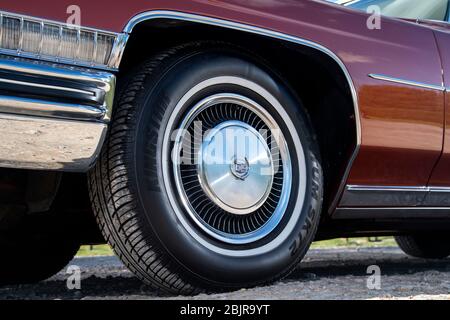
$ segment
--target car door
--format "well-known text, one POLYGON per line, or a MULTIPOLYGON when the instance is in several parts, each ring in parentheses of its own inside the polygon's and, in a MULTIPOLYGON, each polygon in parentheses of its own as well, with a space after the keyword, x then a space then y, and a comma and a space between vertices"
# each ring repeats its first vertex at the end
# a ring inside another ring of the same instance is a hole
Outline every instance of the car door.
POLYGON ((427 198, 425 204, 429 206, 450 206, 450 94, 449 90, 450 86, 450 24, 442 24, 436 26, 435 33, 436 40, 438 44, 442 62, 442 66, 444 77, 445 95, 445 128, 443 151, 439 161, 434 170, 429 182, 430 193, 427 198))
MULTIPOLYGON (((435 37, 433 27, 419 24, 414 17, 418 14, 416 8, 409 14, 407 4, 414 4, 415 0, 406 1, 402 0, 362 0, 354 3, 373 5, 381 4, 387 8, 392 9, 392 4, 403 4, 403 10, 385 11, 381 10, 381 28, 369 32, 372 38, 380 39, 377 53, 370 54, 372 65, 364 65, 365 73, 369 78, 359 90, 359 102, 361 118, 361 146, 360 151, 351 169, 346 189, 338 207, 404 207, 421 205, 428 194, 427 186, 432 172, 442 153, 444 129, 444 91, 440 53, 435 37), (396 38, 397 42, 387 42, 396 38)), ((433 0, 427 3, 434 9, 432 2, 442 11, 440 16, 436 14, 436 10, 431 10, 433 17, 444 19, 446 15, 446 4, 441 0, 433 0)), ((424 12, 419 18, 428 18, 424 12)), ((368 41, 364 46, 371 47, 368 41)), ((355 9, 367 8, 362 6, 355 9)))
POLYGON ((433 169, 441 155, 443 140, 444 100, 442 68, 439 50, 432 29, 418 28, 416 22, 408 20, 395 22, 388 20, 382 20, 381 29, 373 32, 383 34, 391 38, 395 33, 398 38, 397 44, 380 45, 380 53, 371 56, 378 64, 365 69, 369 78, 360 90, 359 99, 362 127, 362 138, 361 149, 351 171, 348 183, 352 185, 426 187, 433 169))

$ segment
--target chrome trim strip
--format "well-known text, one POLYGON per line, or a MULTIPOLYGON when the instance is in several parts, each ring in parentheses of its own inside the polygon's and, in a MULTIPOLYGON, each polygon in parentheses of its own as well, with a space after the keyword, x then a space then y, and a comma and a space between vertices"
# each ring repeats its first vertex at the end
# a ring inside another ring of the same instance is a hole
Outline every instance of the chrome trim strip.
POLYGON ((405 206, 430 207, 450 207, 450 187, 424 186, 373 186, 347 185, 339 205, 341 207, 391 207, 405 206))
POLYGON ((4 41, 2 40, 3 34, 3 14, 0 10, 0 41, 4 41))
POLYGON ((62 91, 67 91, 85 94, 88 95, 94 96, 95 94, 94 92, 88 91, 72 88, 66 87, 62 87, 50 85, 20 81, 0 78, 0 82, 5 83, 15 84, 25 86, 40 88, 52 89, 62 91))
MULTIPOLYGON (((116 83, 116 77, 112 73, 94 70, 78 67, 72 67, 44 62, 36 62, 31 60, 0 55, 0 71, 6 71, 8 72, 0 75, 0 83, 13 84, 16 86, 14 92, 3 94, 9 97, 21 99, 27 97, 20 94, 26 88, 37 88, 55 90, 61 92, 61 98, 58 102, 47 101, 46 97, 41 97, 39 91, 37 91, 37 97, 26 102, 22 101, 13 105, 19 108, 16 112, 10 107, 3 105, 3 112, 25 113, 30 110, 33 115, 39 104, 44 105, 50 104, 61 107, 43 108, 41 114, 48 112, 47 116, 56 116, 60 117, 63 114, 70 118, 71 112, 64 112, 66 107, 82 106, 86 105, 86 110, 90 110, 95 107, 99 112, 94 112, 88 111, 90 118, 95 118, 99 121, 109 122, 112 110, 116 83), (65 100, 64 95, 70 94, 77 102, 65 100), (44 79, 51 80, 51 83, 39 81, 44 79), (30 78, 31 75, 32 82, 27 82, 25 78, 30 78), (14 76, 21 76, 17 81, 14 76), (73 87, 67 87, 73 85, 73 87), (61 110, 55 110, 61 108, 61 110)), ((86 112, 80 112, 83 118, 87 117, 86 112)))
POLYGON ((369 219, 410 219, 414 218, 423 219, 433 219, 450 218, 450 208, 442 207, 399 207, 391 208, 387 207, 379 208, 347 208, 341 207, 336 209, 336 213, 332 216, 334 220, 369 219))
POLYGON ((111 54, 109 58, 108 66, 113 69, 119 69, 120 64, 125 50, 125 48, 129 38, 129 34, 123 33, 117 37, 112 49, 111 54))
POLYGON ((376 186, 356 185, 347 185, 346 189, 349 191, 366 191, 383 192, 387 191, 396 192, 418 192, 429 191, 429 187, 423 186, 376 186))
POLYGON ((105 111, 101 109, 85 105, 81 105, 41 100, 0 95, 0 113, 16 114, 20 114, 51 117, 57 118, 76 119, 80 120, 87 119, 95 120, 96 119, 100 119, 105 115, 105 111))
POLYGON ((421 88, 435 90, 444 92, 446 90, 445 86, 428 84, 414 81, 391 77, 386 75, 378 74, 369 74, 368 76, 371 78, 378 80, 390 82, 394 83, 407 85, 421 88))
POLYGON ((392 186, 366 186, 348 185, 345 190, 339 204, 340 207, 383 207, 418 206, 423 203, 429 191, 429 187, 414 187, 392 186))
POLYGON ((81 35, 81 29, 78 28, 77 31, 77 51, 75 55, 78 60, 80 59, 80 51, 81 35))
POLYGON ((433 192, 441 192, 450 193, 450 187, 438 187, 433 186, 429 187, 430 191, 433 192))
POLYGON ((20 35, 18 48, 18 52, 19 56, 21 51, 22 51, 23 47, 24 28, 24 19, 22 16, 20 19, 20 35))
POLYGON ((450 187, 430 186, 429 187, 425 186, 377 186, 357 185, 347 185, 346 188, 350 191, 390 191, 411 192, 415 192, 413 191, 420 192, 426 191, 435 192, 450 192, 450 187))
POLYGON ((41 21, 40 26, 40 32, 41 34, 39 46, 39 51, 37 55, 37 56, 39 59, 42 53, 43 46, 44 40, 44 31, 45 25, 43 21, 41 21))
POLYGON ((94 35, 94 47, 92 59, 92 62, 93 64, 97 56, 98 46, 98 32, 95 32, 94 35))
POLYGON ((59 40, 58 53, 56 58, 54 59, 58 62, 60 58, 62 50, 62 46, 63 32, 63 26, 60 25, 59 28, 59 40))
MULTIPOLYGON (((102 71, 91 70, 79 67, 72 67, 44 62, 37 62, 25 59, 5 56, 0 56, 0 70, 6 70, 10 72, 24 73, 37 76, 55 77, 65 79, 80 81, 84 81, 97 85, 106 84, 108 79, 113 76, 111 73, 102 71)), ((110 87, 105 87, 105 90, 110 90, 110 87)))
POLYGON ((41 53, 31 53, 22 51, 18 52, 17 50, 4 49, 0 48, 0 54, 12 56, 16 57, 20 57, 32 59, 49 62, 59 63, 69 65, 92 68, 111 72, 118 71, 116 68, 110 67, 106 65, 101 65, 89 62, 79 61, 72 59, 46 55, 44 55, 41 53))
POLYGON ((356 142, 355 149, 350 159, 341 182, 336 196, 331 205, 330 212, 335 208, 343 191, 353 163, 359 152, 361 141, 361 126, 359 109, 358 104, 357 92, 350 74, 342 60, 333 52, 329 49, 315 42, 279 32, 249 25, 210 17, 180 12, 172 11, 159 10, 155 11, 144 12, 135 16, 128 22, 123 31, 125 33, 130 34, 133 30, 135 26, 144 21, 155 19, 172 19, 186 21, 216 26, 251 33, 281 40, 312 48, 317 50, 327 55, 337 63, 343 72, 346 78, 351 91, 355 115, 356 127, 356 142))

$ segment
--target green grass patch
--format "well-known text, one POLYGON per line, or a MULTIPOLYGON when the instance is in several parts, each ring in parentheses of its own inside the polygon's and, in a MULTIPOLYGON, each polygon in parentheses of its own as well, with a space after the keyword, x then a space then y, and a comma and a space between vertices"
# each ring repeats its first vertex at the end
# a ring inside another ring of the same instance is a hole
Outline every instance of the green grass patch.
POLYGON ((97 245, 91 246, 87 245, 89 246, 81 246, 80 250, 78 251, 77 256, 81 257, 86 256, 111 256, 115 254, 109 245, 97 245))
POLYGON ((341 238, 314 242, 310 248, 343 248, 347 247, 351 248, 364 247, 390 247, 397 246, 395 241, 393 237, 375 237, 371 238, 341 238))

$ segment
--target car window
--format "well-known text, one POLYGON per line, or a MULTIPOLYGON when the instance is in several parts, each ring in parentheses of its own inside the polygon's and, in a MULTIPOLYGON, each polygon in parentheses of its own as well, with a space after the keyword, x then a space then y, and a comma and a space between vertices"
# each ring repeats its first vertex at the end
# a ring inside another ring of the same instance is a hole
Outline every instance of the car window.
POLYGON ((449 0, 350 0, 330 0, 333 2, 349 7, 361 10, 366 11, 368 7, 374 5, 379 6, 383 15, 400 18, 411 19, 421 19, 430 20, 447 21, 447 13, 449 0))

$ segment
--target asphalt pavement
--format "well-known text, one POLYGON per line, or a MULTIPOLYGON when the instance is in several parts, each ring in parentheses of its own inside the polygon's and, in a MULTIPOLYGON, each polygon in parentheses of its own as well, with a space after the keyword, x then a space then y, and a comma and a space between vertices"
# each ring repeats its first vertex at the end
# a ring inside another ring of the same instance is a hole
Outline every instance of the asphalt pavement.
MULTIPOLYGON (((244 299, 334 299, 450 299, 450 259, 442 260, 423 260, 408 257, 397 248, 375 248, 337 249, 314 249, 309 252, 297 270, 284 280, 269 286, 240 290, 232 292, 193 296, 188 298, 193 300, 204 299, 219 299, 223 300, 244 299)), ((166 295, 143 284, 125 268, 117 257, 87 257, 75 258, 68 267, 52 278, 37 284, 0 287, 0 299, 161 299, 183 299, 187 298, 166 295), (82 276, 78 284, 72 276, 79 271, 82 276), (80 289, 68 289, 79 285, 80 289)))

